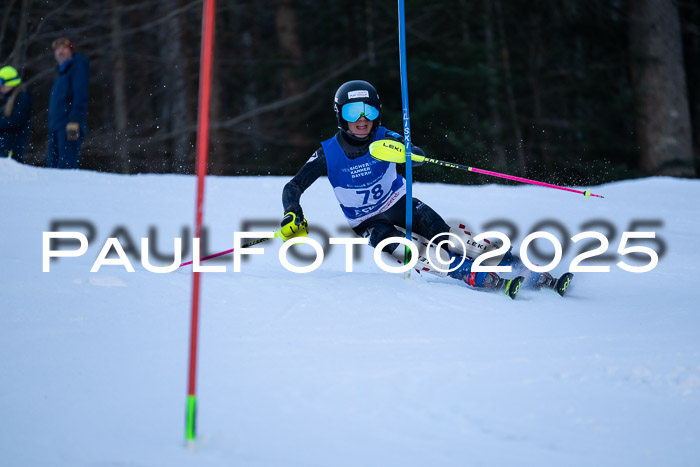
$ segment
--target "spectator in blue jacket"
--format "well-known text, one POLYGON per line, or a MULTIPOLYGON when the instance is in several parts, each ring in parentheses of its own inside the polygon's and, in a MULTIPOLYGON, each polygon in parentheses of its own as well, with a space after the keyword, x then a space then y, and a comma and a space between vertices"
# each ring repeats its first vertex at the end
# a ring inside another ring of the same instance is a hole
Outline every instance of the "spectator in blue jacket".
POLYGON ((49 142, 47 160, 47 166, 55 168, 78 168, 80 148, 84 139, 86 131, 86 117, 88 96, 89 61, 84 55, 74 53, 74 45, 68 38, 58 38, 52 44, 55 58, 58 64, 58 76, 53 85, 50 98, 49 111, 49 142))
POLYGON ((29 88, 22 84, 17 70, 11 66, 0 67, 0 157, 9 157, 22 162, 29 137, 30 129, 32 98, 29 88))

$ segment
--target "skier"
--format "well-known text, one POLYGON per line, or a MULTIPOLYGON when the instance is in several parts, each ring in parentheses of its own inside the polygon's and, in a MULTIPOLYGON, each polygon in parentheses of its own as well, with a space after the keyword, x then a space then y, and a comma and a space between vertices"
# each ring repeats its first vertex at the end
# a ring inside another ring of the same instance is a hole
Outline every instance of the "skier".
MULTIPOLYGON (((395 163, 373 159, 369 152, 369 143, 384 139, 391 139, 404 143, 402 136, 381 126, 381 101, 375 88, 367 81, 355 80, 342 84, 335 93, 334 106, 339 130, 332 138, 325 140, 283 189, 282 197, 284 213, 280 232, 284 238, 289 238, 308 228, 300 202, 301 194, 321 176, 327 176, 342 210, 351 228, 359 235, 368 239, 371 246, 376 247, 382 240, 393 237, 406 237, 398 228, 405 228, 406 181, 399 173, 395 163)), ((462 229, 451 228, 436 211, 419 199, 412 198, 413 232, 428 240, 450 232, 465 239, 466 252, 459 244, 431 251, 433 255, 439 254, 445 264, 436 268, 425 249, 418 254, 421 269, 439 275, 448 275, 473 287, 500 290, 514 298, 523 280, 521 276, 511 281, 500 277, 494 272, 471 272, 474 258, 483 252, 495 249, 497 245, 474 242, 470 234, 462 229), (453 269, 445 274, 445 269, 453 269)), ((403 263, 405 248, 398 248, 399 243, 392 243, 383 250, 403 263)), ((511 264, 515 257, 508 251, 499 264, 511 264)), ((412 146, 414 154, 425 155, 419 147, 412 146)))

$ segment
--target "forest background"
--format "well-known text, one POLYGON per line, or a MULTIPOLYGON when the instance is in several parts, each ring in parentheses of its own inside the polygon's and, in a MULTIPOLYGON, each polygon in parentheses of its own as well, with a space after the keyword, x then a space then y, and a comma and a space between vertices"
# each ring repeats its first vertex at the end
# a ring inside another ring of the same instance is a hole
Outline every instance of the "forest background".
MULTIPOLYGON (((431 157, 538 179, 552 183, 584 185, 652 175, 696 177, 700 168, 700 4, 690 0, 406 0, 408 82, 412 138, 431 157)), ((209 173, 224 175, 294 174, 318 146, 337 131, 332 99, 338 86, 348 79, 366 79, 376 86, 383 101, 382 124, 401 133, 402 127, 397 3, 393 1, 217 0, 209 173)), ((4 0, 0 20, 0 65, 14 65, 33 92, 32 136, 24 162, 35 165, 45 165, 49 94, 57 72, 50 43, 58 36, 68 36, 91 61, 87 135, 81 155, 81 168, 120 173, 194 173, 202 0, 48 0, 4 0)), ((475 184, 499 180, 426 165, 413 173, 417 181, 475 184)))

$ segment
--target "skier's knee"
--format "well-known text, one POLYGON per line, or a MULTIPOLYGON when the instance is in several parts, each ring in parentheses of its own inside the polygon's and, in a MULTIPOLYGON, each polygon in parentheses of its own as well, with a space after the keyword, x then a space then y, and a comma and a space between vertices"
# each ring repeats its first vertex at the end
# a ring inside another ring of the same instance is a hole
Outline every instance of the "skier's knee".
MULTIPOLYGON (((392 226, 380 224, 369 228, 364 232, 363 237, 368 238, 371 246, 375 248, 382 241, 388 238, 395 237, 403 237, 402 233, 392 226)), ((397 242, 395 243, 391 243, 384 247, 382 251, 392 254, 400 244, 397 242)))

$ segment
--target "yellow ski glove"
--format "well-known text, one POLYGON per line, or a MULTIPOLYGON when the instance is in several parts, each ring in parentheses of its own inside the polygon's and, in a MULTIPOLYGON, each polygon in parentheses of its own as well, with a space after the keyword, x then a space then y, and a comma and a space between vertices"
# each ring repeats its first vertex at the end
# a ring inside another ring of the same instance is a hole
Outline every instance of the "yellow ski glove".
POLYGON ((290 211, 286 213, 281 223, 280 236, 283 241, 296 237, 304 236, 304 237, 308 235, 308 224, 306 219, 296 215, 295 213, 290 211))

